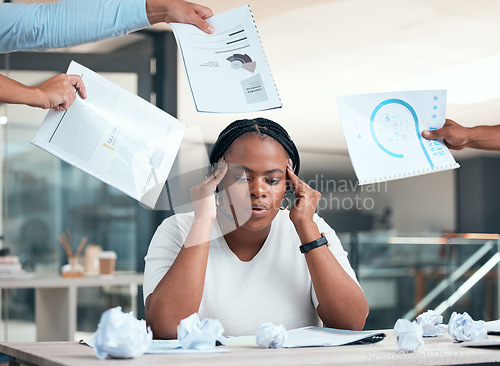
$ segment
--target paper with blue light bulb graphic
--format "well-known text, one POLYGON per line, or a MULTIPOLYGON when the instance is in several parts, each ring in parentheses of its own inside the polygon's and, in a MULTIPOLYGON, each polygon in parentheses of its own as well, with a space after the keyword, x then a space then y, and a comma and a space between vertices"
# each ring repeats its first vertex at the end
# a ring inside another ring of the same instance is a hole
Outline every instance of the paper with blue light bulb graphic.
POLYGON ((417 91, 391 92, 338 97, 337 102, 344 135, 353 167, 360 184, 368 184, 426 174, 460 167, 442 140, 427 140, 421 136, 422 131, 441 128, 445 124, 446 114, 446 90, 423 90, 417 91))

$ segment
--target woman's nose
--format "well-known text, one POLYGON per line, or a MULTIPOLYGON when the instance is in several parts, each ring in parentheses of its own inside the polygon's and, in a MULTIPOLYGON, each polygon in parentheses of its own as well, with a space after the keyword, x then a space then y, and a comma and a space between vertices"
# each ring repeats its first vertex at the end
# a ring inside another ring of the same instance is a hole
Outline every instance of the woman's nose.
POLYGON ((249 186, 251 196, 258 197, 265 197, 267 194, 267 189, 265 183, 266 182, 261 182, 257 180, 255 180, 250 183, 250 188, 249 186))

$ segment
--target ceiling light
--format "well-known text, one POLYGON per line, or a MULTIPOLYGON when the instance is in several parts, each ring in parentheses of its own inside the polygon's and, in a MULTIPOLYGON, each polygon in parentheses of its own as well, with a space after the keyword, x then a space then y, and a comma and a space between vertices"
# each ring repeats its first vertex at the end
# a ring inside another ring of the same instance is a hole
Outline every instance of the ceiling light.
POLYGON ((0 116, 0 124, 3 125, 7 124, 8 120, 9 119, 5 116, 0 116))

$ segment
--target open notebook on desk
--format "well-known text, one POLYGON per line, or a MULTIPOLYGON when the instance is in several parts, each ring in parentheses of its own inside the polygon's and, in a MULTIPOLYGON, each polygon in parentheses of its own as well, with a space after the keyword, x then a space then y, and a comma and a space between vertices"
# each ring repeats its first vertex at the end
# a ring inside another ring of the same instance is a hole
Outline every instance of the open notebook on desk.
MULTIPOLYGON (((194 349, 183 349, 180 342, 177 339, 173 340, 162 340, 157 339, 153 340, 149 349, 144 354, 166 354, 189 353, 221 353, 230 352, 230 350, 226 348, 222 347, 214 347, 214 348, 198 350, 194 349)), ((79 343, 95 348, 95 339, 88 339, 86 340, 80 340, 79 343)))
POLYGON ((321 346, 337 346, 355 344, 375 343, 380 341, 385 338, 385 334, 381 332, 365 331, 355 331, 321 327, 307 327, 287 331, 287 338, 283 345, 284 348, 314 347, 321 346))

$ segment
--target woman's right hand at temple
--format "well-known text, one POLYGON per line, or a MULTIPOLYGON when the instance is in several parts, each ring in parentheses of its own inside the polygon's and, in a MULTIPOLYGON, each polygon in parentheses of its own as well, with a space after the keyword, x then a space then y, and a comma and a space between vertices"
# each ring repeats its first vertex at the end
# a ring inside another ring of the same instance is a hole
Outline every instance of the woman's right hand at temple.
POLYGON ((216 205, 214 193, 218 185, 224 177, 227 172, 227 164, 223 157, 218 162, 216 170, 199 184, 191 188, 190 192, 194 210, 195 219, 208 219, 213 222, 216 217, 216 205))

